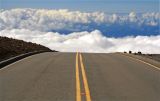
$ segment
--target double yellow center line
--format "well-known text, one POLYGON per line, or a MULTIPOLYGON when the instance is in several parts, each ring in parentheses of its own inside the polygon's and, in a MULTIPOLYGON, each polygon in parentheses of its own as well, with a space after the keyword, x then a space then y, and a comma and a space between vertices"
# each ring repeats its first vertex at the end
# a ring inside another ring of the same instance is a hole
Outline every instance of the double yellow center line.
POLYGON ((83 82, 85 91, 86 101, 91 101, 90 91, 89 88, 87 79, 85 69, 83 62, 82 56, 80 52, 79 54, 77 51, 76 58, 76 101, 81 101, 81 91, 80 78, 80 74, 79 69, 81 69, 83 82), (79 68, 79 58, 80 60, 80 67, 82 68, 79 68))

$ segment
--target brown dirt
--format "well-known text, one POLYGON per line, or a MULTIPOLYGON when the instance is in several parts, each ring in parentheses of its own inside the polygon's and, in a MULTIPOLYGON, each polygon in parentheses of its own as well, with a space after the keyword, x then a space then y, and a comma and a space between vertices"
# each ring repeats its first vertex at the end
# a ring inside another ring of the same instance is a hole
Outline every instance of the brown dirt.
POLYGON ((11 57, 26 53, 31 52, 43 50, 44 51, 52 51, 52 50, 44 46, 37 44, 29 42, 26 42, 22 40, 12 39, 13 38, 1 37, 0 35, 0 61, 1 61, 5 59, 11 58, 11 57))

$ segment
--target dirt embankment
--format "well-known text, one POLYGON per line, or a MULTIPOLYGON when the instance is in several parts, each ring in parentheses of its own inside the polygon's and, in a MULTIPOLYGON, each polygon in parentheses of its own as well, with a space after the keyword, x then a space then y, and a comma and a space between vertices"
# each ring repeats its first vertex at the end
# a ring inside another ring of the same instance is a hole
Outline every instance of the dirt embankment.
POLYGON ((160 54, 142 54, 144 55, 139 55, 141 56, 155 60, 160 62, 160 54))
POLYGON ((134 58, 142 62, 142 61, 148 63, 157 67, 160 68, 160 54, 149 54, 135 53, 125 53, 127 52, 123 53, 122 54, 132 58, 134 58))
POLYGON ((53 50, 52 50, 44 46, 37 44, 29 42, 26 42, 22 40, 12 39, 13 38, 1 37, 0 35, 0 61, 10 58, 14 56, 15 56, 26 53, 30 52, 39 51, 55 51, 53 50))

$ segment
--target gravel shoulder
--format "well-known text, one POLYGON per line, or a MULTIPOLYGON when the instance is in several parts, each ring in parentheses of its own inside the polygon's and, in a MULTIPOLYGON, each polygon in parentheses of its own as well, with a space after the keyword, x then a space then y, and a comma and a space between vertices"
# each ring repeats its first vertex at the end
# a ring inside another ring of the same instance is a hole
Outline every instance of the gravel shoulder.
POLYGON ((133 54, 123 53, 121 54, 128 56, 138 59, 139 59, 143 61, 151 64, 155 66, 160 68, 160 54, 140 54, 142 55, 135 54, 137 55, 133 54))

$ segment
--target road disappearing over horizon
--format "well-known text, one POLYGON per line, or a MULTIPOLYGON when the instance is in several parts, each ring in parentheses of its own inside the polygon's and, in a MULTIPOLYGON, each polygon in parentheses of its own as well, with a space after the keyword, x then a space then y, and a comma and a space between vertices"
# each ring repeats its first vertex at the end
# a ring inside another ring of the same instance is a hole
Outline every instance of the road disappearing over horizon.
POLYGON ((9 65, 5 67, 0 70, 0 101, 160 101, 160 70, 153 67, 144 63, 128 57, 121 54, 115 53, 110 53, 106 54, 102 53, 66 53, 56 52, 58 53, 50 52, 38 54, 26 58, 9 65))

